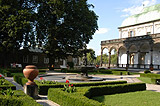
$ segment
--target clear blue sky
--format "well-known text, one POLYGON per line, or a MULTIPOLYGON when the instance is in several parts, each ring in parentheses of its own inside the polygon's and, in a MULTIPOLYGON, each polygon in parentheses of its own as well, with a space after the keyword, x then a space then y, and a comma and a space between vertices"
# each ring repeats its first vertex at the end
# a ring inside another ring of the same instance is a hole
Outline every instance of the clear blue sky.
POLYGON ((87 46, 88 48, 92 48, 95 51, 96 55, 100 55, 101 50, 101 46, 100 45, 101 41, 106 40, 114 39, 118 39, 119 37, 118 27, 122 25, 121 24, 126 17, 136 14, 142 10, 143 9, 143 5, 146 7, 151 5, 158 4, 160 3, 160 0, 88 0, 88 4, 93 4, 94 6, 93 11, 99 16, 98 21, 98 25, 99 29, 93 36, 93 38, 87 46))

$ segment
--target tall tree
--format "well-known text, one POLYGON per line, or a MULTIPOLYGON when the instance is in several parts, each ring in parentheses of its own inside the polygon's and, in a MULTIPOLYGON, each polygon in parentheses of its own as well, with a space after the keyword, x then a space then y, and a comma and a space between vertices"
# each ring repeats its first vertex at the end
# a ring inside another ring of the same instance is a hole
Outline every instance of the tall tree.
MULTIPOLYGON (((83 48, 83 44, 86 43, 86 44, 89 43, 90 39, 92 39, 92 35, 94 34, 98 27, 97 24, 97 16, 93 11, 89 9, 92 5, 87 4, 87 0, 61 0, 58 2, 50 2, 49 4, 50 6, 48 7, 54 7, 50 10, 55 10, 51 12, 54 14, 55 14, 56 24, 52 24, 51 26, 52 26, 51 30, 47 30, 48 33, 47 38, 48 38, 46 44, 45 48, 49 55, 53 60, 51 63, 54 63, 54 59, 57 58, 63 58, 67 57, 68 53, 70 55, 76 56, 78 54, 78 50, 83 48)), ((48 27, 45 28, 48 29, 48 27)))
POLYGON ((95 59, 96 61, 95 53, 96 52, 92 49, 91 48, 89 53, 87 53, 87 61, 91 64, 95 63, 94 62, 95 59))
MULTIPOLYGON (((83 47, 83 43, 89 43, 90 39, 92 39, 92 36, 98 28, 97 23, 97 16, 90 8, 94 6, 87 4, 87 0, 0 0, 0 17, 1 15, 0 24, 0 50, 1 56, 10 53, 10 51, 17 51, 21 47, 26 47, 38 45, 41 47, 45 48, 46 52, 50 58, 50 64, 54 63, 54 58, 65 58, 68 54, 76 56, 77 55, 77 51, 83 47)), ((6 55, 2 57, 7 57, 6 55)), ((2 60, 7 60, 6 58, 2 60)))
POLYGON ((8 55, 11 55, 11 53, 15 53, 22 45, 25 46, 26 46, 30 43, 27 42, 32 42, 33 44, 33 39, 34 37, 32 33, 34 18, 32 13, 34 11, 32 7, 34 5, 30 5, 31 3, 33 4, 33 2, 30 1, 32 0, 26 1, 28 0, 0 0, 0 53, 1 59, 3 66, 6 66, 8 62, 7 63, 8 58, 7 60, 8 55))

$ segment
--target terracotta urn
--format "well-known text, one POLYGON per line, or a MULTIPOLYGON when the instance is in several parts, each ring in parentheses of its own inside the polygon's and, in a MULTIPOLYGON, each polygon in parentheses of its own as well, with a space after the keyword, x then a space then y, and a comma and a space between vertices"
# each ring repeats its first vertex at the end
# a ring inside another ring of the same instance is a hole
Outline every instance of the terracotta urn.
POLYGON ((35 84, 34 80, 37 76, 39 72, 39 71, 36 66, 32 65, 30 65, 26 66, 23 70, 23 72, 24 76, 28 79, 28 82, 25 84, 28 85, 36 85, 36 82, 35 84))

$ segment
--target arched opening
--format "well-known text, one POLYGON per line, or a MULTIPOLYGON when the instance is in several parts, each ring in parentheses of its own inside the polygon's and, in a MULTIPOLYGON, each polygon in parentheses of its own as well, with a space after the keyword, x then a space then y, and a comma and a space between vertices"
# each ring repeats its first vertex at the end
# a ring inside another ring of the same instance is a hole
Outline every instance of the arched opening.
POLYGON ((137 51, 138 51, 136 46, 134 45, 132 45, 129 49, 129 60, 128 60, 130 65, 138 64, 138 55, 137 51))
POLYGON ((108 55, 109 57, 109 52, 108 48, 104 48, 103 50, 102 59, 102 67, 107 67, 109 62, 108 55))
POLYGON ((127 51, 126 48, 122 46, 122 47, 119 48, 119 52, 118 61, 119 67, 123 67, 124 66, 121 66, 125 64, 126 66, 127 62, 127 53, 126 55, 127 51))
POLYGON ((140 62, 138 63, 143 64, 150 64, 150 46, 147 42, 146 44, 143 44, 140 48, 140 57, 139 55, 140 59, 140 62))
POLYGON ((160 43, 157 43, 153 45, 153 65, 160 65, 160 43))
POLYGON ((110 50, 110 56, 111 54, 110 61, 110 67, 116 67, 117 65, 117 51, 115 47, 112 47, 110 50))

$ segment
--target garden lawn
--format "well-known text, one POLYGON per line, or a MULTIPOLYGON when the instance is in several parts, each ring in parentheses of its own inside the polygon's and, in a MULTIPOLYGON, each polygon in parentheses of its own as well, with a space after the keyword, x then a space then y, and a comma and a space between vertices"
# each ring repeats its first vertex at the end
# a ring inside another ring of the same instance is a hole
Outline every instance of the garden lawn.
POLYGON ((138 79, 145 83, 152 84, 154 83, 151 82, 151 78, 145 77, 137 77, 137 79, 138 79))
POLYGON ((106 95, 102 96, 94 97, 92 99, 96 100, 110 106, 160 106, 160 100, 159 102, 160 97, 160 93, 159 92, 147 91, 137 91, 139 92, 134 92, 119 94, 110 95, 106 95))

